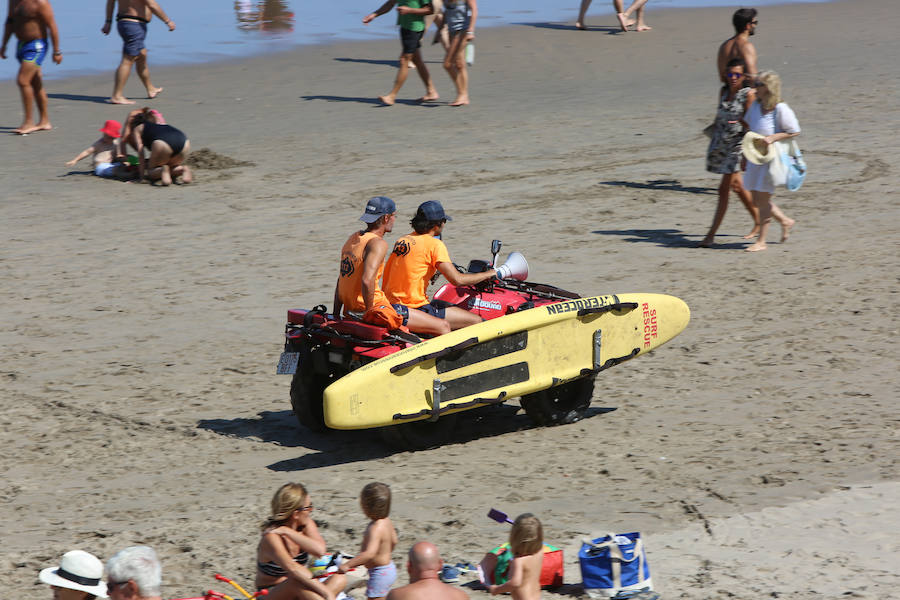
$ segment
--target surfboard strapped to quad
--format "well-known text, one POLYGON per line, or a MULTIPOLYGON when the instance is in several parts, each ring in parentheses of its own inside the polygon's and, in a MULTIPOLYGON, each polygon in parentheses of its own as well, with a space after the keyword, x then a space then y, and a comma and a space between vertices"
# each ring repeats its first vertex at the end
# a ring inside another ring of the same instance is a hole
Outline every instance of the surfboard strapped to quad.
MULTIPOLYGON (((677 335, 689 324, 690 310, 682 300, 669 295, 632 293, 585 297, 553 286, 525 281, 529 270, 524 257, 514 252, 499 270, 506 278, 471 286, 445 285, 433 296, 483 317, 486 321, 430 339, 327 314, 324 305, 310 310, 289 310, 285 346, 276 372, 293 374, 291 404, 300 423, 312 430, 381 428, 382 436, 395 447, 420 448, 441 444, 456 427, 458 413, 520 397, 521 406, 536 425, 567 424, 581 419, 590 405, 596 373, 650 351, 677 335)), ((471 261, 468 272, 484 271, 496 264, 501 244, 496 239, 492 245, 493 261, 471 261)))

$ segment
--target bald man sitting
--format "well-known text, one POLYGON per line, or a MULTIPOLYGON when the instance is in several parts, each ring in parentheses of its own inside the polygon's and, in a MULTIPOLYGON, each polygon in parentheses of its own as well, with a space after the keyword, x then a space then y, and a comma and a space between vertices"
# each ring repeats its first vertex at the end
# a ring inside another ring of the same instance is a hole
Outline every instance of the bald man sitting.
POLYGON ((439 574, 443 566, 443 562, 435 545, 429 542, 422 541, 417 543, 409 550, 407 568, 410 580, 409 584, 398 588, 392 589, 387 596, 387 600, 468 600, 468 595, 460 589, 444 583, 439 580, 439 574))

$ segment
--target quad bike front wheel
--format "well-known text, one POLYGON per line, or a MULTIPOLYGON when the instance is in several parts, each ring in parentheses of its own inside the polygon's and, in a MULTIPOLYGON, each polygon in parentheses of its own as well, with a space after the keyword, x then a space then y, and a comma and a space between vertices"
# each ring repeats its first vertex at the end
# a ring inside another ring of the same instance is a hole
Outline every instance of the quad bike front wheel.
POLYGON ((535 393, 522 396, 520 402, 527 415, 536 425, 547 426, 574 423, 582 419, 590 405, 592 397, 595 380, 594 376, 588 376, 562 385, 549 388, 535 393))

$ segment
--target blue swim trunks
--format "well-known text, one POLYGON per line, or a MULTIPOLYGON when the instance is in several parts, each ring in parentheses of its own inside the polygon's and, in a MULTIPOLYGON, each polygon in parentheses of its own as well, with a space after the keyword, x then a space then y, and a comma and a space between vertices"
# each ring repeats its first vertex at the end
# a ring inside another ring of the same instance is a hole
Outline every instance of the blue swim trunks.
POLYGON ((145 47, 144 43, 147 31, 147 23, 124 19, 117 22, 117 29, 120 36, 123 40, 123 54, 132 57, 138 56, 145 47))
POLYGON ((36 64, 37 66, 41 66, 47 53, 48 45, 46 39, 37 39, 26 42, 18 42, 16 57, 20 63, 27 62, 36 64))
POLYGON ((366 598, 379 598, 386 597, 397 577, 396 565, 392 562, 386 565, 374 567, 368 570, 368 579, 366 593, 366 598))
POLYGON ((415 308, 416 309, 441 319, 446 319, 446 308, 453 306, 450 302, 434 299, 427 304, 415 308))

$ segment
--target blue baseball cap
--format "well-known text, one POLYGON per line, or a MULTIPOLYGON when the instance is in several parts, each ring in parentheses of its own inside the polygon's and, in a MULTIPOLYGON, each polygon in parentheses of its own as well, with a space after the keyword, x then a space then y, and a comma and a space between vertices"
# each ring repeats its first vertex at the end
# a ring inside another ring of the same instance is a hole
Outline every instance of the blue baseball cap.
POLYGON ((428 221, 453 220, 445 212, 439 201, 426 201, 419 206, 417 210, 417 215, 421 215, 428 221))
POLYGON ((383 196, 377 196, 370 199, 367 204, 364 214, 359 219, 366 223, 373 223, 378 220, 381 216, 392 214, 396 211, 395 203, 389 197, 383 196))

